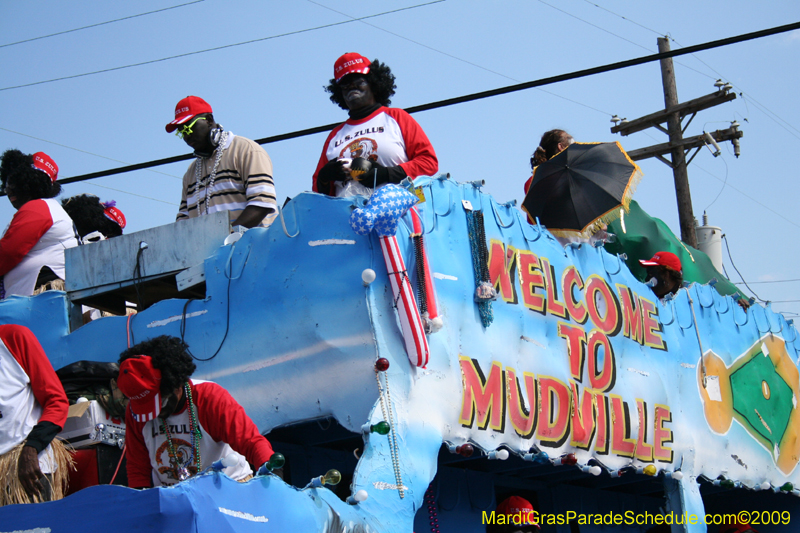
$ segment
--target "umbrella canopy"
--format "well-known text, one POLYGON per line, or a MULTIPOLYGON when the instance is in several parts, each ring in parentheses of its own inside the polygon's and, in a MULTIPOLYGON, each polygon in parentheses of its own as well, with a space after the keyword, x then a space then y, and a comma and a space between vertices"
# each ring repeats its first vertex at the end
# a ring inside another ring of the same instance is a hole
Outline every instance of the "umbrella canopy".
POLYGON ((555 235, 564 237, 575 236, 588 237, 605 224, 619 217, 621 208, 627 210, 632 194, 642 175, 639 166, 631 160, 618 142, 608 143, 575 143, 535 168, 530 187, 523 202, 522 208, 533 219, 537 219, 555 235))

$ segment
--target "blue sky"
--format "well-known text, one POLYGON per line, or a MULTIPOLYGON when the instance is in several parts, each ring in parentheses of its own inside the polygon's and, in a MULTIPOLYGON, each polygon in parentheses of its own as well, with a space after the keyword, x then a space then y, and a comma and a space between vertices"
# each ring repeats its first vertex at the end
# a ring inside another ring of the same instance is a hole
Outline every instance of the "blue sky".
MULTIPOLYGON (((407 107, 656 53, 656 37, 668 33, 673 49, 800 21, 800 3, 795 1, 747 2, 588 0, 483 2, 462 0, 353 3, 336 0, 234 1, 143 0, 135 3, 84 1, 79 3, 36 0, 13 2, 0 2, 0 146, 29 152, 45 151, 57 161, 62 178, 189 152, 185 144, 163 130, 180 98, 194 93, 212 104, 216 120, 238 135, 260 138, 344 120, 347 114, 329 101, 323 90, 338 56, 351 50, 388 63, 398 78, 394 106, 407 107), (178 56, 182 57, 27 87, 7 88, 178 56), (127 17, 132 18, 17 44, 12 43, 127 17), (257 42, 201 53, 194 52, 253 40, 257 42), (359 21, 353 19, 409 8, 359 21)), ((800 278, 796 165, 791 156, 800 148, 800 105, 797 97, 800 32, 793 32, 676 58, 677 89, 681 102, 711 93, 717 77, 733 84, 739 99, 700 113, 687 128, 686 136, 724 128, 737 119, 744 133, 741 158, 736 159, 728 142, 717 159, 704 149, 689 166, 693 205, 698 219, 706 209, 712 224, 723 227, 735 265, 761 298, 773 301, 773 309, 792 315, 800 313, 800 282, 764 283, 800 278)), ((416 114, 439 155, 440 169, 459 181, 486 179, 485 189, 499 201, 522 200, 522 185, 530 174, 529 157, 544 130, 564 127, 579 141, 620 141, 628 151, 668 140, 655 129, 625 137, 609 133, 611 114, 632 119, 664 108, 659 65, 651 64, 416 114)), ((125 233, 173 222, 180 196, 180 179, 188 163, 177 164, 64 186, 64 197, 86 192, 117 201, 129 221, 125 233)), ((311 177, 325 137, 324 133, 265 146, 273 160, 279 201, 310 189, 311 177)), ((634 197, 647 211, 679 231, 671 168, 653 158, 640 163, 645 175, 634 197)), ((0 226, 6 226, 15 210, 0 197, 0 226)), ((733 282, 740 281, 723 247, 724 264, 733 282)))

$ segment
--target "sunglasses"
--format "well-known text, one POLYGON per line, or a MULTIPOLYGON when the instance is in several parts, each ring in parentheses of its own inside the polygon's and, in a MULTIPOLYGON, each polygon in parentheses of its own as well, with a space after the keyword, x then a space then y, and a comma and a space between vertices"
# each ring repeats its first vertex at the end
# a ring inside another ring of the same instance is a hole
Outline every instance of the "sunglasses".
POLYGON ((192 128, 198 120, 207 120, 207 117, 198 116, 193 120, 189 123, 178 127, 176 130, 175 135, 181 138, 183 138, 191 135, 193 132, 192 128))

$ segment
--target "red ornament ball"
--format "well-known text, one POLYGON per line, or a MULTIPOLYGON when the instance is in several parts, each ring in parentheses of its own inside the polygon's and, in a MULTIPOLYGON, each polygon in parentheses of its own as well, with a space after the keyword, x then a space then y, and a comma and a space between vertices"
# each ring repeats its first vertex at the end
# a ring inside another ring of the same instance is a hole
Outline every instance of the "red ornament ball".
POLYGON ((577 462, 577 458, 574 453, 570 453, 562 457, 561 462, 564 465, 576 465, 578 461, 577 462))
POLYGON ((375 369, 378 371, 386 371, 390 367, 390 363, 388 359, 384 358, 380 358, 376 360, 375 365, 375 369))
POLYGON ((457 447, 456 452, 460 455, 464 457, 469 457, 473 454, 474 450, 474 448, 471 444, 467 443, 457 447))

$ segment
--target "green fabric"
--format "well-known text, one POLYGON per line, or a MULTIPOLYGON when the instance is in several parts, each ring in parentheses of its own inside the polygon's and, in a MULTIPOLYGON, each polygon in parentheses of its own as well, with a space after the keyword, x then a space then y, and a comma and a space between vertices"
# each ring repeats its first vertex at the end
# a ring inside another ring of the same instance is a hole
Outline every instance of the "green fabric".
POLYGON ((624 219, 618 219, 609 224, 608 231, 617 235, 617 242, 605 244, 605 249, 610 253, 616 254, 625 253, 627 257, 626 263, 636 278, 644 282, 647 270, 639 264, 639 259, 650 259, 656 252, 665 251, 674 253, 681 261, 684 280, 704 284, 708 283, 714 277, 719 282, 714 286, 721 295, 742 294, 736 286, 715 269, 710 259, 705 253, 682 243, 662 220, 649 216, 636 201, 631 200, 628 213, 624 214, 624 219), (623 220, 626 231, 623 231, 623 220))

